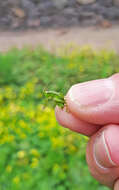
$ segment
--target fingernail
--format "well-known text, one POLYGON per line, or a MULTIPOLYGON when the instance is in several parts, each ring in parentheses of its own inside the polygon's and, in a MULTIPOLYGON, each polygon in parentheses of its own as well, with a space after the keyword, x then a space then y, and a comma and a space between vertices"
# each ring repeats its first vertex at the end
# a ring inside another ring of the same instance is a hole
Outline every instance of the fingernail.
POLYGON ((94 153, 94 157, 95 161, 98 166, 98 167, 103 168, 108 168, 116 166, 116 164, 112 159, 108 145, 106 141, 105 132, 106 131, 103 131, 100 136, 96 139, 94 146, 94 151, 93 149, 94 153))
POLYGON ((96 80, 79 84, 75 85, 69 90, 68 95, 70 97, 71 101, 73 101, 81 106, 97 106, 97 105, 106 103, 111 97, 113 93, 113 89, 114 87, 113 83, 111 79, 102 79, 100 80, 96 80))
POLYGON ((108 127, 106 131, 105 129, 105 137, 106 141, 110 154, 110 156, 113 161, 116 165, 117 166, 119 166, 119 126, 117 125, 110 125, 109 128, 108 127))

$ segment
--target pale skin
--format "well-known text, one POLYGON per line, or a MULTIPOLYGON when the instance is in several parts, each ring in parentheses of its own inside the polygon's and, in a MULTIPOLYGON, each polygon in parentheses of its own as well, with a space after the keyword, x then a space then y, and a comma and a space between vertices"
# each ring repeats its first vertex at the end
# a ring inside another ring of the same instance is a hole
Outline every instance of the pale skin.
POLYGON ((66 96, 67 105, 69 112, 66 111, 66 109, 61 109, 57 106, 55 111, 57 120, 61 125, 70 129, 78 133, 80 133, 90 137, 87 147, 86 156, 89 169, 93 177, 97 179, 101 183, 109 187, 113 190, 119 190, 119 74, 116 74, 108 78, 78 84, 71 87, 66 96))

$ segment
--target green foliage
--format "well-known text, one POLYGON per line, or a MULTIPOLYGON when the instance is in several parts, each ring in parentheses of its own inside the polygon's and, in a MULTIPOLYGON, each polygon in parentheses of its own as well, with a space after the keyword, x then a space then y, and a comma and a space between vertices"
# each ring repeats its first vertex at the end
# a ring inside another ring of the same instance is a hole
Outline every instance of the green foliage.
POLYGON ((38 79, 39 89, 54 90, 59 92, 66 93, 70 86, 76 83, 94 79, 106 77, 110 75, 119 71, 119 56, 112 52, 102 51, 97 53, 88 48, 81 49, 77 50, 76 48, 70 51, 64 49, 64 55, 60 54, 57 56, 46 51, 40 47, 34 50, 30 49, 16 50, 15 48, 6 54, 0 54, 0 85, 12 84, 21 86, 28 81, 35 77, 38 79))
POLYGON ((54 110, 50 108, 45 108, 41 105, 32 100, 31 96, 32 97, 35 92, 36 85, 36 81, 31 81, 25 85, 20 89, 19 93, 15 93, 14 88, 8 87, 3 87, 0 92, 0 108, 2 111, 0 115, 0 182, 0 186, 1 190, 20 190, 24 188, 27 190, 45 190, 66 190, 68 189, 73 190, 75 189, 80 190, 84 190, 91 187, 91 190, 100 189, 104 190, 103 186, 99 185, 90 175, 86 163, 85 156, 85 152, 86 144, 88 139, 78 134, 72 132, 59 126, 55 119, 54 110))
MULTIPOLYGON (((74 190, 83 190, 87 189, 94 190, 106 190, 107 188, 102 186, 90 176, 85 158, 85 151, 87 138, 60 127, 55 119, 54 112, 52 108, 43 107, 44 99, 43 93, 44 89, 57 91, 65 94, 72 84, 109 76, 114 73, 119 71, 119 56, 112 52, 102 51, 97 53, 86 47, 83 49, 64 48, 62 52, 57 55, 52 54, 40 48, 34 49, 36 50, 28 49, 18 50, 14 49, 9 52, 4 54, 0 54, 0 105, 1 112, 0 117, 0 190, 20 190, 24 188, 26 190, 74 190)), ((59 94, 53 94, 52 98, 59 98, 59 94)), ((51 92, 48 97, 52 95, 51 92)))

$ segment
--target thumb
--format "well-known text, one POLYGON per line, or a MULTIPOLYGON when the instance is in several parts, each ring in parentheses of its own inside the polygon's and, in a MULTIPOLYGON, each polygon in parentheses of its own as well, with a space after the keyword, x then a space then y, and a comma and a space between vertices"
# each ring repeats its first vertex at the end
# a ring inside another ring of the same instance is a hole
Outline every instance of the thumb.
POLYGON ((115 123, 119 123, 119 74, 116 74, 111 77, 106 79, 95 80, 78 84, 77 84, 71 87, 66 96, 67 104, 69 109, 72 114, 85 121, 95 124, 104 124, 115 123))

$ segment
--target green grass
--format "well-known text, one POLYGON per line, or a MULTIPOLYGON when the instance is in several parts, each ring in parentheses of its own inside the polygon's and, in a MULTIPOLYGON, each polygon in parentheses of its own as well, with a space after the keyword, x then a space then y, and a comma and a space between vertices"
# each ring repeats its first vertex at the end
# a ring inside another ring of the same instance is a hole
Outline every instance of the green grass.
POLYGON ((101 185, 90 176, 85 158, 85 151, 87 138, 60 127, 56 121, 52 107, 48 108, 42 95, 44 89, 47 90, 53 90, 61 92, 65 94, 70 87, 72 85, 76 83, 109 76, 119 71, 119 56, 111 51, 107 51, 95 52, 88 48, 79 49, 70 47, 63 49, 63 51, 56 55, 49 53, 40 47, 34 50, 25 48, 27 49, 20 50, 14 49, 4 54, 0 53, 0 110, 1 108, 0 120, 0 190, 20 190, 24 188, 26 190, 83 190, 87 189, 94 190, 107 190, 107 188, 101 185))
POLYGON ((101 78, 111 75, 111 74, 119 71, 119 56, 112 52, 108 52, 104 50, 98 53, 93 51, 89 48, 79 49, 74 48, 73 50, 67 50, 65 47, 64 55, 61 53, 57 56, 50 53, 46 51, 41 47, 34 50, 25 48, 27 49, 20 50, 14 49, 10 51, 6 54, 0 54, 0 84, 2 85, 13 84, 11 85, 21 86, 28 81, 36 77, 39 81, 39 87, 42 89, 47 88, 51 90, 61 91, 65 93, 72 84, 85 81, 94 79, 101 78))

